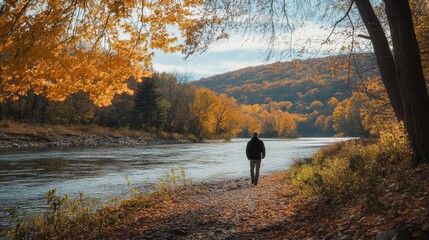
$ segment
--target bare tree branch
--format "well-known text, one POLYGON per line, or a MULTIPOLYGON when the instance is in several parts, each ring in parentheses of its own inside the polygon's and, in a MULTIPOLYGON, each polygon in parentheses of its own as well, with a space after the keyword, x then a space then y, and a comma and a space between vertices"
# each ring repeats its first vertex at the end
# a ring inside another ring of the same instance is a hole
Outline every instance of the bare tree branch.
POLYGON ((348 17, 353 5, 355 0, 352 0, 348 8, 348 9, 343 17, 341 18, 335 23, 331 32, 328 36, 326 40, 322 43, 322 45, 326 43, 334 32, 338 24, 342 22, 346 17, 348 17))
POLYGON ((92 49, 94 49, 98 43, 100 39, 104 36, 105 36, 105 34, 107 29, 108 23, 111 15, 110 11, 109 13, 104 24, 104 26, 100 34, 94 43, 92 47, 92 49))

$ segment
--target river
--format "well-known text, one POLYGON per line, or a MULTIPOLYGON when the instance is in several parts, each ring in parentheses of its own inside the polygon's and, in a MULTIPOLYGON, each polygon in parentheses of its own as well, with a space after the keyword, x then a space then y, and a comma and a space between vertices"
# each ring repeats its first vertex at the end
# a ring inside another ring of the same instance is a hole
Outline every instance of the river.
MULTIPOLYGON (((60 194, 66 193, 73 196, 81 192, 89 196, 104 200, 114 197, 123 197, 129 195, 130 189, 125 178, 126 174, 134 186, 141 190, 147 188, 149 183, 155 181, 159 178, 165 176, 164 170, 168 171, 172 168, 184 167, 186 176, 196 183, 203 181, 219 180, 245 177, 249 176, 249 166, 245 154, 245 149, 248 139, 234 139, 230 142, 220 143, 201 143, 123 147, 59 148, 4 150, 0 151, 0 211, 10 206, 22 210, 46 209, 44 195, 48 190, 56 188, 60 194)), ((309 157, 323 146, 336 142, 345 140, 348 138, 299 138, 297 139, 264 139, 267 153, 266 159, 262 161, 261 174, 266 174, 286 169, 293 163, 294 159, 309 157)))

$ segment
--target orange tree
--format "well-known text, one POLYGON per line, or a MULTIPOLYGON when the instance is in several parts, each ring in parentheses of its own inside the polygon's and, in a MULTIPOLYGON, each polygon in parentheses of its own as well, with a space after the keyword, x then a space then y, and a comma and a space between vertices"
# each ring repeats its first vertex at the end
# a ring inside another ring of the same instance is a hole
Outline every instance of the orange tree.
POLYGON ((9 98, 15 99, 32 91, 51 100, 64 100, 68 95, 81 91, 89 94, 91 101, 100 106, 109 105, 114 95, 125 92, 131 93, 126 81, 131 77, 138 79, 150 76, 151 61, 156 48, 167 52, 181 51, 182 47, 178 42, 180 35, 191 28, 194 7, 201 4, 202 0, 159 0, 149 1, 127 0, 101 0, 97 1, 77 0, 6 0, 0 3, 0 103, 9 98))

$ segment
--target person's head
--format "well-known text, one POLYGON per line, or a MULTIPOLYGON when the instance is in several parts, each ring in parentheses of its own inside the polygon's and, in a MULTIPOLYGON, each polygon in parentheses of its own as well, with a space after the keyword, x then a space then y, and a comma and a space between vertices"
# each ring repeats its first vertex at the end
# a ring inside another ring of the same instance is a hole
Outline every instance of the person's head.
POLYGON ((254 138, 258 137, 258 132, 256 131, 253 132, 253 136, 254 138))

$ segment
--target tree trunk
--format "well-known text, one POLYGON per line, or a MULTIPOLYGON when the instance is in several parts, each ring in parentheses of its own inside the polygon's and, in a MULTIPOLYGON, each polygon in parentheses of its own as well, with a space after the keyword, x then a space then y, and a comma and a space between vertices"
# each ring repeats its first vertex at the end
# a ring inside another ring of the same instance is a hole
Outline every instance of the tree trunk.
POLYGON ((47 119, 46 112, 47 114, 47 109, 49 102, 46 98, 42 98, 42 103, 41 114, 40 119, 41 117, 41 122, 43 125, 46 121, 47 119))
POLYGON ((38 95, 34 93, 33 95, 33 99, 32 103, 31 112, 32 121, 37 122, 39 121, 38 116, 39 115, 38 111, 39 105, 38 107, 39 103, 39 99, 38 95))
POLYGON ((413 151, 413 158, 412 165, 429 162, 429 99, 424 77, 419 51, 410 8, 407 0, 384 0, 386 7, 386 13, 390 28, 392 39, 397 78, 401 95, 404 110, 405 124, 413 151))
POLYGON ((389 45, 387 38, 378 18, 375 13, 369 0, 355 0, 356 6, 370 36, 377 62, 383 83, 387 92, 388 96, 396 117, 398 121, 404 121, 404 113, 397 78, 395 72, 395 64, 389 45))

